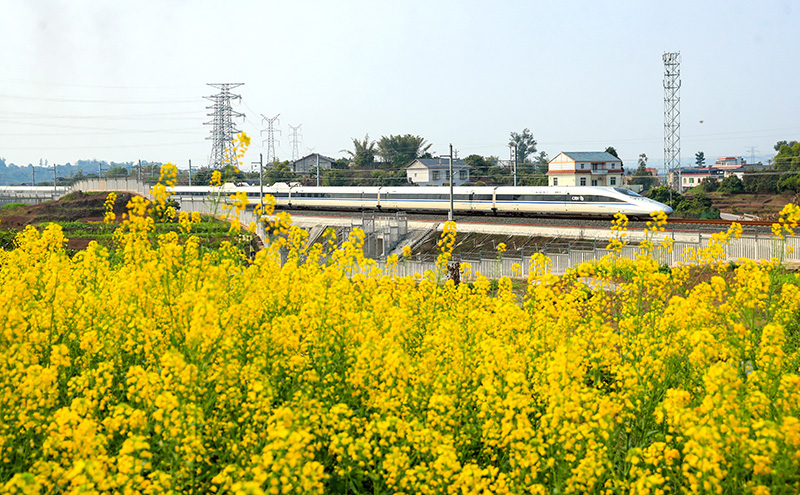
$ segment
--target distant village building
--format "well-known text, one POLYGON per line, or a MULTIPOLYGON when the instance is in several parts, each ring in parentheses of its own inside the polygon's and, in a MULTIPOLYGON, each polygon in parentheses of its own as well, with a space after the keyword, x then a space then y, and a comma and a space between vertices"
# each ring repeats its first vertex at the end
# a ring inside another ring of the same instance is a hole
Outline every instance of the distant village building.
POLYGON ((737 168, 745 165, 746 161, 741 157, 719 157, 715 163, 714 168, 720 168, 724 167, 737 168))
POLYGON ((621 160, 608 152, 562 152, 548 162, 548 185, 553 186, 622 186, 623 169, 621 160))
POLYGON ((720 183, 724 178, 734 175, 743 180, 746 171, 751 171, 765 169, 766 167, 760 164, 748 164, 744 158, 729 156, 717 158, 715 164, 705 168, 684 168, 680 169, 679 193, 695 187, 705 178, 712 178, 720 183))
POLYGON ((680 170, 680 192, 695 187, 701 183, 703 179, 711 178, 720 182, 724 177, 724 171, 712 168, 684 168, 680 170))
MULTIPOLYGON (((449 170, 449 159, 415 159, 406 169, 407 179, 409 183, 424 186, 440 186, 450 183, 449 170)), ((453 171, 454 177, 453 184, 457 186, 470 181, 470 166, 464 161, 456 158, 453 162, 453 171)))
POLYGON ((320 171, 326 170, 330 170, 332 165, 335 161, 334 159, 321 155, 317 153, 313 153, 298 160, 293 163, 293 171, 298 174, 307 174, 316 173, 317 169, 317 159, 319 159, 319 167, 320 171))

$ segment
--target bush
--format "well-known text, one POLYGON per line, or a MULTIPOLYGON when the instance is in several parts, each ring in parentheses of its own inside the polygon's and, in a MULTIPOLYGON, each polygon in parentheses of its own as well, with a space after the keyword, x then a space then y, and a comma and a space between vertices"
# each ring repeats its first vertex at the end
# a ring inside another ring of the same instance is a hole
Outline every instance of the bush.
POLYGON ((737 176, 733 174, 723 179, 719 186, 718 191, 724 193, 737 194, 744 193, 745 189, 744 182, 737 176))

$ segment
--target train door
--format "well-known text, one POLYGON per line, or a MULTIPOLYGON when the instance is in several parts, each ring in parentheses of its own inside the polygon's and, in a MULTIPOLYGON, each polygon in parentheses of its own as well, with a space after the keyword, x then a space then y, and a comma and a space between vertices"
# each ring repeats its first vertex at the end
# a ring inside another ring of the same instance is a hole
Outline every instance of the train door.
POLYGON ((474 201, 475 199, 475 195, 474 191, 470 191, 469 193, 468 200, 468 209, 472 211, 476 209, 476 206, 474 201))

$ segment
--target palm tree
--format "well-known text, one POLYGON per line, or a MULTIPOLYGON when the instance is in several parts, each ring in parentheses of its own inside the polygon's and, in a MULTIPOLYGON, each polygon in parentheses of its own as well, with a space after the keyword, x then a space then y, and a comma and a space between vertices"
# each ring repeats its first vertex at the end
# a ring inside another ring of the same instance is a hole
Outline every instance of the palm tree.
POLYGON ((417 158, 430 157, 429 149, 433 146, 420 136, 409 134, 404 135, 396 135, 382 136, 378 143, 378 153, 386 164, 394 168, 403 168, 417 158))
POLYGON ((352 137, 354 151, 346 150, 341 150, 341 152, 346 153, 351 156, 353 164, 357 168, 362 168, 371 167, 374 163, 376 152, 376 145, 375 141, 370 141, 367 133, 362 141, 352 137))

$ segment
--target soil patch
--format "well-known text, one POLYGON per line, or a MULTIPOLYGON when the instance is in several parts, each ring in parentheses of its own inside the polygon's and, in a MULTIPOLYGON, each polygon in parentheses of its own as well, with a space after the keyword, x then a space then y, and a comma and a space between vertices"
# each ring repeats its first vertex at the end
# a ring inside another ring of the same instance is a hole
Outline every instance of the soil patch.
MULTIPOLYGON (((2 229, 22 230, 26 225, 39 225, 51 222, 82 222, 87 223, 102 222, 105 214, 104 204, 107 197, 107 193, 92 193, 74 192, 56 201, 52 201, 35 205, 22 206, 0 216, 2 229)), ((130 193, 118 193, 113 210, 118 220, 122 219, 121 215, 127 211, 126 206, 134 195, 130 193)))

